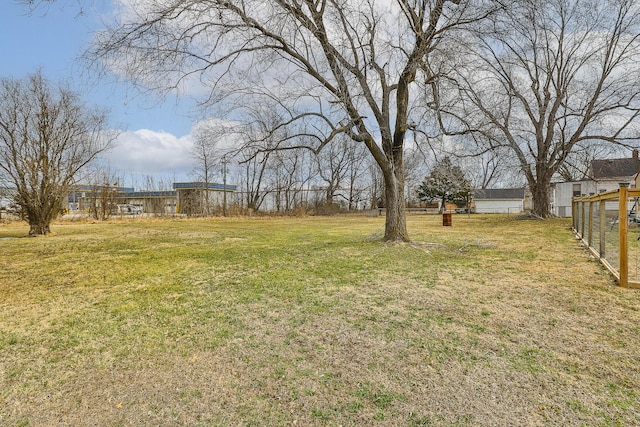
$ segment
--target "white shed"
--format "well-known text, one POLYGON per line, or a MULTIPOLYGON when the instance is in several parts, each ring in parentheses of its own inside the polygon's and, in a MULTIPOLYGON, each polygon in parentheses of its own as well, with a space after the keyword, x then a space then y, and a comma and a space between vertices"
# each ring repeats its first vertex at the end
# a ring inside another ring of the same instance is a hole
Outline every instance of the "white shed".
POLYGON ((508 189, 483 189, 474 191, 474 195, 475 209, 476 213, 521 213, 530 208, 530 199, 525 188, 512 188, 508 189))

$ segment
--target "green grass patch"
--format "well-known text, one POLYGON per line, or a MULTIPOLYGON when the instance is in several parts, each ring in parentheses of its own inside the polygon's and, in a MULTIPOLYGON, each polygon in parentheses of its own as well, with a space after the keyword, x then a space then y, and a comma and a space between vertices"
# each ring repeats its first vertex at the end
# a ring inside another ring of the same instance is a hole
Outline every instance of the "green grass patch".
POLYGON ((573 239, 567 220, 523 221, 501 216, 453 216, 453 227, 442 227, 439 216, 412 215, 407 219, 413 242, 398 244, 380 242, 385 219, 364 217, 147 220, 53 224, 54 234, 43 238, 19 238, 28 232, 26 226, 0 225, 0 419, 3 425, 95 424, 100 425, 500 425, 507 420, 514 425, 633 425, 640 410, 637 326, 640 322, 640 292, 620 289, 573 239))

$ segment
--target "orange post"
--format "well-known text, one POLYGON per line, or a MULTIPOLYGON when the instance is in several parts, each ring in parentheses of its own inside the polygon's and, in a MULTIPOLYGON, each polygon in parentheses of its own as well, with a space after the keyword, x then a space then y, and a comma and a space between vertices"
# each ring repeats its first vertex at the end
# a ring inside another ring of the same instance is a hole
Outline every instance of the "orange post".
POLYGON ((606 200, 600 200, 599 215, 600 220, 599 227, 599 255, 601 259, 606 258, 605 252, 606 248, 605 241, 606 243, 606 225, 607 227, 606 218, 606 200))
POLYGON ((628 216, 627 212, 628 206, 628 183, 620 183, 619 200, 619 243, 620 247, 619 266, 619 285, 622 287, 628 287, 628 216))
POLYGON ((588 243, 588 247, 591 248, 592 247, 593 239, 593 211, 595 204, 595 202, 591 201, 588 202, 589 210, 588 224, 587 228, 588 232, 588 237, 587 239, 588 243))

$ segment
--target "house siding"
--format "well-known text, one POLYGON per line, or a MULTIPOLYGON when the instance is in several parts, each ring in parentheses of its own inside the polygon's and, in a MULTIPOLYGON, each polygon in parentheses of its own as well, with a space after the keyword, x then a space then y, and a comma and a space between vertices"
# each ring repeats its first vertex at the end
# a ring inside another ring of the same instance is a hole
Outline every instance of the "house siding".
POLYGON ((498 214, 520 213, 524 212, 524 203, 523 199, 513 200, 515 199, 475 199, 475 209, 476 213, 491 213, 498 214))
POLYGON ((580 195, 590 195, 597 194, 601 192, 610 191, 618 189, 620 182, 628 182, 635 183, 634 177, 617 177, 612 179, 595 181, 573 181, 558 183, 555 184, 552 197, 552 210, 553 214, 559 217, 571 217, 572 211, 573 185, 580 184, 581 188, 580 195))

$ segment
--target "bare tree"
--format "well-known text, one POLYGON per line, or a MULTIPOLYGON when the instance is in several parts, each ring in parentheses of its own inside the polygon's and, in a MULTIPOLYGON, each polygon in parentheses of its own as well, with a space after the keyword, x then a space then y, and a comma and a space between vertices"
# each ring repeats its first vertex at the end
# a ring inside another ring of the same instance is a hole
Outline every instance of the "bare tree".
POLYGON ((109 168, 101 167, 90 173, 90 189, 88 192, 89 213, 95 220, 107 220, 116 211, 117 205, 116 192, 117 194, 119 180, 117 176, 108 169, 109 168))
POLYGON ((216 158, 215 147, 215 142, 210 139, 211 135, 207 132, 200 131, 195 133, 194 137, 193 146, 191 150, 191 154, 196 163, 196 167, 194 168, 194 172, 198 180, 202 180, 204 183, 204 193, 205 197, 204 204, 204 212, 201 212, 206 216, 210 216, 209 208, 210 204, 209 199, 209 185, 213 176, 214 170, 214 166, 218 163, 216 158))
POLYGON ((347 134, 355 143, 364 144, 383 173, 387 216, 384 240, 408 240, 404 204, 404 178, 403 155, 406 134, 418 127, 433 124, 417 121, 423 112, 415 113, 415 92, 420 85, 429 87, 449 70, 443 65, 449 33, 487 14, 480 6, 495 3, 490 1, 439 0, 382 2, 371 0, 353 1, 213 0, 135 2, 113 28, 97 36, 93 57, 144 86, 162 90, 185 89, 195 81, 210 85, 208 102, 230 110, 239 110, 257 103, 265 103, 284 117, 277 127, 288 129, 288 139, 304 134, 314 139, 313 150, 318 151, 338 134, 347 134))
POLYGON ((489 149, 507 149, 515 157, 532 193, 535 214, 545 218, 550 215, 550 185, 554 174, 560 172, 575 151, 590 146, 592 142, 601 141, 616 144, 630 144, 639 138, 638 119, 640 112, 640 69, 636 61, 640 55, 640 8, 638 0, 525 0, 513 3, 479 29, 461 57, 471 60, 463 67, 457 67, 461 98, 455 100, 455 108, 448 108, 446 120, 458 120, 462 131, 482 133, 489 149))
POLYGON ((369 177, 368 196, 369 204, 369 208, 372 209, 384 208, 385 204, 384 199, 384 182, 380 168, 378 168, 374 161, 370 160, 367 166, 367 169, 369 177))
POLYGON ((347 178, 352 169, 353 161, 352 144, 344 137, 334 139, 322 152, 316 156, 318 174, 325 185, 325 204, 330 205, 334 202, 334 197, 347 178))
POLYGON ((244 201, 249 212, 258 211, 264 203, 266 196, 275 190, 271 177, 273 156, 282 141, 287 141, 286 129, 274 129, 280 119, 277 113, 257 104, 249 113, 251 120, 243 126, 238 126, 231 132, 235 134, 234 138, 238 141, 238 148, 229 152, 227 157, 236 159, 242 171, 241 181, 244 194, 244 201))
POLYGON ((348 206, 348 210, 352 210, 357 209, 359 205, 363 200, 363 196, 365 189, 365 183, 363 178, 366 174, 366 161, 367 155, 365 146, 359 145, 349 145, 347 155, 349 167, 348 168, 346 179, 348 186, 347 198, 348 206))
POLYGON ((288 213, 292 213, 299 207, 303 205, 302 194, 304 187, 311 179, 311 175, 305 172, 313 169, 310 160, 301 149, 294 150, 278 151, 274 152, 271 159, 273 172, 271 177, 275 206, 277 212, 288 213))
POLYGON ((246 153, 240 152, 239 155, 240 166, 242 171, 241 182, 241 187, 244 194, 244 202, 249 212, 257 212, 261 207, 265 198, 269 191, 265 189, 265 176, 268 171, 267 167, 271 151, 256 154, 253 152, 246 153))
POLYGON ((194 173, 198 180, 202 180, 205 184, 204 197, 204 210, 202 213, 207 216, 211 215, 210 206, 209 187, 216 175, 216 171, 220 166, 223 174, 226 178, 226 170, 228 159, 232 157, 231 148, 222 146, 225 138, 233 137, 234 132, 230 129, 230 125, 224 125, 220 123, 203 123, 194 130, 194 139, 191 154, 196 163, 194 173))
POLYGON ((299 190, 298 195, 297 208, 306 208, 309 204, 309 198, 308 190, 317 177, 317 171, 314 167, 314 165, 316 154, 304 149, 299 151, 300 158, 300 165, 298 173, 298 188, 299 190))
POLYGON ((69 187, 77 173, 107 147, 112 140, 105 135, 106 115, 102 112, 89 109, 82 104, 75 93, 64 87, 53 88, 39 71, 23 80, 5 78, 0 81, 0 173, 16 190, 15 200, 28 220, 30 226, 29 235, 34 236, 50 233, 50 223, 61 212, 64 198, 68 195, 69 187))

